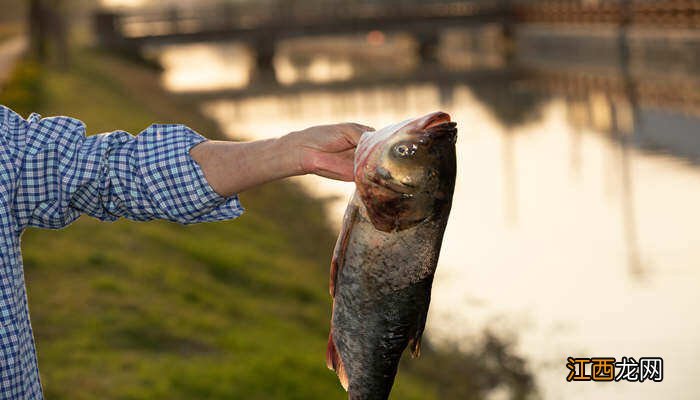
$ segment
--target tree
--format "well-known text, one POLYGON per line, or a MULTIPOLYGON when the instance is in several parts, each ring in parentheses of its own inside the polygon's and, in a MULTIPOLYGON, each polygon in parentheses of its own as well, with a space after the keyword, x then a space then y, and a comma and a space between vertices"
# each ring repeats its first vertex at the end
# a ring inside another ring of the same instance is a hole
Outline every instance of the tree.
POLYGON ((43 64, 48 61, 49 55, 49 50, 53 50, 54 56, 58 64, 62 67, 68 66, 68 47, 67 43, 68 37, 67 26, 63 8, 63 0, 30 0, 29 5, 28 21, 30 38, 30 55, 43 64))

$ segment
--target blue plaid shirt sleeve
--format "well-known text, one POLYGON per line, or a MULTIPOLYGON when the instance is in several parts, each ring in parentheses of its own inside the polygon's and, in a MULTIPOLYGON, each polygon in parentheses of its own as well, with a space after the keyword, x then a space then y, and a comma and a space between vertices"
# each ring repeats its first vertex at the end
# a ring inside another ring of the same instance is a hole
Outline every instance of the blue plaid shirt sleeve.
POLYGON ((26 128, 20 138, 22 151, 18 184, 16 194, 16 217, 22 226, 34 226, 48 228, 62 228, 75 220, 82 214, 87 214, 102 220, 112 221, 122 217, 139 221, 162 219, 185 224, 232 219, 242 215, 243 209, 236 195, 224 198, 217 194, 207 182, 200 167, 189 155, 190 148, 206 139, 187 127, 180 125, 153 125, 137 136, 121 131, 86 137, 84 123, 75 119, 64 117, 41 118, 35 114, 25 121, 26 128))

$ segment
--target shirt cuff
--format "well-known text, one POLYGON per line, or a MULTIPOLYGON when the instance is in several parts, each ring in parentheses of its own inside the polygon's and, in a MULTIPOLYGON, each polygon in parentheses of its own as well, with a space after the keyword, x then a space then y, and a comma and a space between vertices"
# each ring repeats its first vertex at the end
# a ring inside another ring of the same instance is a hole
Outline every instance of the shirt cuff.
POLYGON ((146 163, 148 171, 144 171, 144 177, 151 181, 146 186, 154 190, 153 197, 158 204, 168 215, 167 219, 184 224, 229 220, 239 217, 244 211, 237 195, 223 197, 214 191, 206 179, 200 166, 189 154, 190 149, 207 139, 183 125, 155 125, 150 128, 152 135, 138 135, 144 138, 152 138, 161 144, 160 154, 173 152, 177 156, 162 158, 146 163))
MULTIPOLYGON (((245 210, 241 204, 237 194, 228 197, 224 197, 215 192, 206 179, 200 165, 190 157, 191 163, 197 178, 199 188, 198 193, 202 195, 199 199, 201 203, 201 214, 191 221, 185 223, 190 223, 220 221, 232 219, 239 217, 245 210)), ((206 140, 206 139, 195 133, 199 137, 192 140, 191 145, 187 148, 188 156, 191 148, 206 140)))

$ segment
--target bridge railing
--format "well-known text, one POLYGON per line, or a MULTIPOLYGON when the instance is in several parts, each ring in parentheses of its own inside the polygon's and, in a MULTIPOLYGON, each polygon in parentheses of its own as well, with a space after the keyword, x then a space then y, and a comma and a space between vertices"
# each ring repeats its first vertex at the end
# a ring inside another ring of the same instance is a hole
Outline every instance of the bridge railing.
POLYGON ((457 0, 449 1, 427 0, 410 0, 379 1, 365 0, 341 1, 337 0, 317 1, 301 1, 287 0, 273 2, 227 3, 214 6, 191 8, 177 7, 154 9, 143 9, 127 12, 103 12, 97 15, 97 30, 103 42, 123 38, 133 38, 179 34, 207 31, 242 30, 269 26, 277 29, 294 28, 323 24, 363 22, 369 20, 402 19, 425 19, 455 16, 467 16, 505 8, 506 0, 457 0))
POLYGON ((282 32, 287 31, 304 31, 325 26, 366 27, 370 25, 380 27, 389 22, 396 24, 406 22, 435 22, 445 17, 478 16, 501 13, 513 22, 536 23, 561 23, 578 24, 593 23, 624 24, 681 28, 700 28, 700 0, 601 0, 597 1, 575 0, 454 0, 450 1, 428 0, 258 0, 240 3, 226 3, 206 7, 143 9, 127 12, 101 12, 96 17, 96 30, 101 43, 109 46, 129 41, 179 35, 200 34, 237 33, 255 30, 282 32))
POLYGON ((603 0, 595 1, 573 0, 514 0, 516 19, 529 22, 566 23, 574 24, 587 23, 631 24, 653 26, 680 28, 700 28, 700 1, 696 0, 603 0))

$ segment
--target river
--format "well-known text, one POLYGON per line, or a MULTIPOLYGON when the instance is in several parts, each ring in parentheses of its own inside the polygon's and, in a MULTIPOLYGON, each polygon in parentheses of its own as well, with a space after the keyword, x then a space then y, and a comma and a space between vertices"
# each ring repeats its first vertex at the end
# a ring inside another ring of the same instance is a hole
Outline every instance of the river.
MULTIPOLYGON (((516 352, 528 360, 543 399, 661 398, 692 399, 700 397, 695 381, 700 372, 700 313, 696 311, 700 296, 700 112, 651 94, 641 82, 632 93, 625 83, 672 79, 653 64, 631 66, 630 71, 605 71, 609 66, 573 60, 573 67, 558 66, 556 72, 575 70, 567 77, 555 81, 545 67, 558 64, 536 52, 520 60, 532 69, 540 65, 536 79, 496 79, 492 82, 468 82, 457 76, 446 81, 410 78, 424 75, 411 37, 374 32, 367 35, 289 40, 280 44, 275 64, 281 88, 307 81, 299 90, 267 90, 202 102, 202 109, 234 137, 252 139, 273 137, 313 125, 353 120, 377 128, 436 110, 448 111, 458 124, 458 176, 453 206, 434 286, 426 337, 433 343, 457 343, 468 351, 486 330, 517 341, 516 352), (627 383, 566 382, 566 357, 664 357, 664 382, 627 383), (577 87, 593 73, 622 81, 621 90, 596 89, 594 79, 582 95, 577 87), (316 87, 312 83, 347 81, 345 86, 316 87), (367 77, 375 78, 371 84, 353 84, 367 77)), ((164 65, 163 84, 175 93, 255 87, 253 55, 242 43, 180 45, 153 49, 149 53, 164 65)), ((502 68, 507 59, 489 39, 489 29, 481 31, 476 42, 472 33, 446 32, 442 46, 442 67, 447 73, 502 68)), ((310 177, 295 178, 314 195, 330 198, 329 219, 337 225, 353 185, 310 177)), ((683 88, 700 80, 694 64, 675 75, 683 88)))

